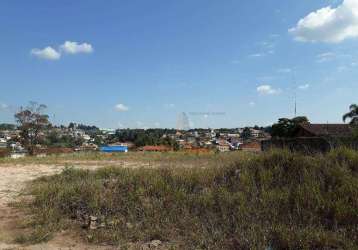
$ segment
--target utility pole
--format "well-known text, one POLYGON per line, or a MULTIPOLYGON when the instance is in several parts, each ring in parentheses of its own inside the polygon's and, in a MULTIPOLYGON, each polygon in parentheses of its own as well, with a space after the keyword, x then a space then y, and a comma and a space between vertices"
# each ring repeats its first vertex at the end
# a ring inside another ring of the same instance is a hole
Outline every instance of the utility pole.
POLYGON ((294 89, 294 117, 297 117, 297 85, 296 78, 294 72, 292 72, 293 83, 294 87, 293 85, 294 89))
POLYGON ((294 112, 294 117, 297 117, 297 97, 296 88, 295 91, 295 97, 294 112))

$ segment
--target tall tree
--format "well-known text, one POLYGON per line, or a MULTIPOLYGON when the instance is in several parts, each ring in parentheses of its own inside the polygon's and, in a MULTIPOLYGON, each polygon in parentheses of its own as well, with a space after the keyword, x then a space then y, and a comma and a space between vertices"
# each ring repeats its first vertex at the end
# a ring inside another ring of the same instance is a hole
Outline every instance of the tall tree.
POLYGON ((243 138, 245 140, 249 139, 250 137, 251 139, 252 134, 250 128, 246 127, 242 130, 244 131, 241 133, 241 138, 243 138))
POLYGON ((303 116, 299 116, 292 119, 286 118, 280 118, 277 123, 273 124, 271 130, 271 135, 274 137, 284 137, 282 138, 289 137, 294 137, 297 132, 298 129, 300 124, 309 122, 308 118, 303 116))
POLYGON ((42 113, 47 108, 46 105, 35 103, 37 102, 32 102, 26 107, 21 107, 19 112, 15 114, 15 118, 17 123, 18 123, 19 127, 18 127, 21 132, 21 141, 23 145, 27 150, 30 155, 34 155, 35 146, 40 143, 42 135, 44 131, 50 124, 48 115, 42 113))
POLYGON ((353 104, 349 107, 350 111, 349 112, 343 115, 343 120, 345 123, 347 119, 350 119, 350 124, 354 125, 358 125, 358 106, 357 104, 353 104))

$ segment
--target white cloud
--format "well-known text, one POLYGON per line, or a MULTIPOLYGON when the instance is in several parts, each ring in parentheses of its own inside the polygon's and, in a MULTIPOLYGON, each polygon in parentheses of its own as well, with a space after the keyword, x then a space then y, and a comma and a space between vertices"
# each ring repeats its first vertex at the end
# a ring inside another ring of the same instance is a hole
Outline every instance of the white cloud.
POLYGON ((358 37, 358 0, 344 0, 342 4, 335 8, 331 6, 323 8, 311 13, 300 20, 295 27, 288 30, 294 36, 297 41, 308 42, 317 42, 338 43, 350 38, 354 38, 358 37))
POLYGON ((88 53, 92 53, 93 52, 93 48, 91 44, 85 43, 80 44, 76 42, 66 41, 65 43, 60 46, 58 50, 57 50, 50 46, 46 47, 42 49, 35 48, 31 50, 31 54, 41 59, 50 60, 58 60, 60 59, 62 54, 64 53, 69 54, 88 53))
POLYGON ((88 53, 92 53, 93 52, 93 48, 91 44, 87 43, 84 43, 80 44, 76 42, 67 41, 62 45, 60 46, 60 50, 68 54, 88 53))
POLYGON ((254 54, 249 55, 250 58, 256 58, 263 57, 266 55, 262 53, 256 53, 254 54))
POLYGON ((50 60, 58 60, 61 58, 61 54, 57 51, 51 47, 49 46, 43 49, 38 49, 36 48, 31 50, 31 54, 41 59, 50 60))
POLYGON ((125 112, 129 110, 129 107, 125 106, 127 105, 122 104, 118 104, 115 106, 115 110, 119 112, 125 112))
POLYGON ((275 43, 271 41, 265 41, 261 42, 258 44, 265 48, 269 49, 273 49, 275 47, 275 43))
POLYGON ((325 52, 327 53, 322 53, 316 56, 316 60, 318 63, 322 63, 326 62, 331 61, 336 58, 336 54, 331 52, 325 52))
POLYGON ((275 50, 271 49, 269 50, 265 51, 267 52, 259 53, 255 53, 248 56, 250 58, 260 58, 275 54, 275 50))
POLYGON ((252 101, 252 102, 249 103, 249 106, 253 107, 257 104, 256 103, 252 101))
POLYGON ((281 93, 281 90, 279 89, 275 89, 270 85, 261 85, 257 87, 257 91, 259 94, 266 95, 272 95, 281 93))
POLYGON ((298 86, 298 89, 302 90, 306 90, 311 86, 309 84, 306 84, 298 86))

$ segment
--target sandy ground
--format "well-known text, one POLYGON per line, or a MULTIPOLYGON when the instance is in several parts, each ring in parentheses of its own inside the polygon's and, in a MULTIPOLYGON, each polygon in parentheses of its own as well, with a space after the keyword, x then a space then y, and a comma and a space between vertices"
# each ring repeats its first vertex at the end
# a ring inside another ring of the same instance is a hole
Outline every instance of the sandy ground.
MULTIPOLYGON (((25 216, 14 207, 10 207, 8 204, 18 199, 19 194, 27 182, 42 176, 51 175, 61 172, 65 166, 57 165, 22 165, 0 164, 0 249, 4 249, 13 250, 18 249, 35 250, 56 249, 67 250, 92 249, 119 249, 114 247, 86 245, 78 239, 76 239, 67 232, 63 232, 55 236, 53 239, 46 243, 28 246, 13 244, 15 238, 22 229, 19 227, 17 222, 25 216)), ((88 162, 85 164, 82 162, 77 165, 73 164, 71 165, 77 168, 94 170, 103 166, 98 164, 98 162, 88 162)), ((143 165, 143 163, 140 164, 131 162, 118 162, 115 164, 110 164, 122 167, 138 167, 138 165, 143 165)))

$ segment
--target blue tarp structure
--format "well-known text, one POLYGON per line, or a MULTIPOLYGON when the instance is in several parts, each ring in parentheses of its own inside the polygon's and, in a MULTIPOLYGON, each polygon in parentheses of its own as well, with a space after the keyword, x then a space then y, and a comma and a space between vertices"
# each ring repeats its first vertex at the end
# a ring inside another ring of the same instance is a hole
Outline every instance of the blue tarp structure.
POLYGON ((116 152, 128 152, 128 147, 126 146, 102 146, 104 147, 100 147, 100 151, 103 152, 111 153, 116 152))

